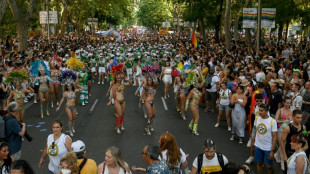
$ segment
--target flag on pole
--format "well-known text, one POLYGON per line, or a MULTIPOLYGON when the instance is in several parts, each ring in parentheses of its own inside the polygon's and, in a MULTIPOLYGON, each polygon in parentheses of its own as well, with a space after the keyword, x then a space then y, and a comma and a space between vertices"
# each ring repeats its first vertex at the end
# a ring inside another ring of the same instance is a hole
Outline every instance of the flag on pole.
POLYGON ((195 32, 193 29, 191 37, 192 43, 196 49, 197 47, 198 49, 199 44, 198 46, 198 42, 196 38, 195 32))

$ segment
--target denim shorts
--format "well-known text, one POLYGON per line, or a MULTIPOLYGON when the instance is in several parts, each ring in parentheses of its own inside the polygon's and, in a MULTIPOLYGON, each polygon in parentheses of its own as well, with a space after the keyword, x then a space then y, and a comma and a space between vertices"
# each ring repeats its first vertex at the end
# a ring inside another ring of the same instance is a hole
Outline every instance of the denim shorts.
POLYGON ((264 162, 265 165, 273 165, 273 160, 269 160, 268 158, 271 151, 266 151, 262 150, 256 146, 254 146, 255 160, 257 162, 264 162))
POLYGON ((230 108, 229 105, 223 105, 219 104, 219 110, 223 110, 221 111, 225 110, 228 111, 232 108, 230 108))

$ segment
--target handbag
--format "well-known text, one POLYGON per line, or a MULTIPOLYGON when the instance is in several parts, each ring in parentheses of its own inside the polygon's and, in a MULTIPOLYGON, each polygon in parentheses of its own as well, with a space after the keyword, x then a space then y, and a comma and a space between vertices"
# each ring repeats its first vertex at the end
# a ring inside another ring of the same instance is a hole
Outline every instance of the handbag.
POLYGON ((230 102, 229 106, 232 110, 235 106, 235 104, 231 104, 230 102))

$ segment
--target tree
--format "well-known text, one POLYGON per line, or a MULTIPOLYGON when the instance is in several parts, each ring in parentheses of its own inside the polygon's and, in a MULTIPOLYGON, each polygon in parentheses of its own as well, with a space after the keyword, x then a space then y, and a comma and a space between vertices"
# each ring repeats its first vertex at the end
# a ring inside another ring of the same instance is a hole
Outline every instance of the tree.
POLYGON ((20 51, 24 51, 27 47, 28 29, 30 20, 32 16, 33 10, 35 6, 36 0, 21 1, 17 1, 19 2, 18 4, 16 0, 8 0, 9 6, 15 19, 16 19, 17 28, 18 38, 19 38, 18 49, 20 51))
POLYGON ((231 40, 230 25, 230 21, 231 5, 231 0, 226 0, 225 18, 224 26, 225 34, 225 44, 226 48, 230 50, 231 48, 231 40))
POLYGON ((0 0, 0 24, 5 13, 5 10, 7 6, 7 2, 8 4, 7 0, 0 0))
POLYGON ((161 23, 167 21, 171 21, 172 17, 172 15, 169 9, 168 10, 168 5, 166 1, 164 0, 141 0, 141 5, 140 3, 139 9, 137 14, 138 18, 138 22, 144 26, 151 28, 156 27, 156 28, 161 26, 161 23))

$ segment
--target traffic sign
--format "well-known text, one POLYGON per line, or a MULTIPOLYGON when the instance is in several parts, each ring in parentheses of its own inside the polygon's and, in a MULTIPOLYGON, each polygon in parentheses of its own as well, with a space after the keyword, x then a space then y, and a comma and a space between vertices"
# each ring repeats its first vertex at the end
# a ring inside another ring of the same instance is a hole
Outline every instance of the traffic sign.
MULTIPOLYGON (((57 11, 49 11, 49 23, 52 24, 58 24, 58 22, 57 11)), ((47 11, 40 11, 39 14, 40 24, 47 24, 48 22, 47 11)))

